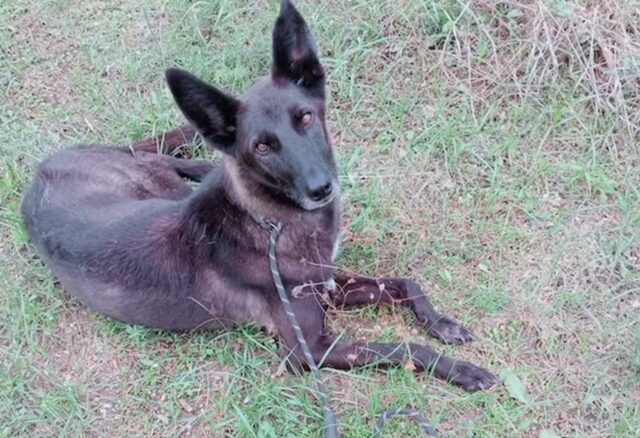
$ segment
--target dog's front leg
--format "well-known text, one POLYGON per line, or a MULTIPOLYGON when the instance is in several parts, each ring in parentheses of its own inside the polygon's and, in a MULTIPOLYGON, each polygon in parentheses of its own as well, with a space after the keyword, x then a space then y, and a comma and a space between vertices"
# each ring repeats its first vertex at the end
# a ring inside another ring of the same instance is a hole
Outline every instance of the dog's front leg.
POLYGON ((459 386, 468 391, 475 391, 490 388, 496 381, 495 376, 485 369, 464 361, 457 361, 449 357, 444 356, 428 346, 410 343, 397 344, 373 342, 361 343, 333 343, 325 342, 325 348, 318 352, 318 356, 324 359, 321 365, 338 369, 349 369, 370 364, 376 364, 383 367, 412 364, 416 372, 431 372, 437 377, 459 386))
POLYGON ((332 295, 334 304, 338 307, 373 304, 400 304, 410 306, 420 324, 426 328, 428 334, 440 340, 444 343, 458 345, 471 340, 472 336, 470 332, 460 324, 454 320, 437 312, 428 300, 418 284, 409 279, 399 278, 376 278, 353 276, 340 274, 335 277, 336 287, 332 295))
MULTIPOLYGON (((324 310, 318 298, 310 294, 291 301, 297 321, 314 360, 318 366, 340 369, 348 369, 373 364, 383 367, 390 366, 405 365, 411 361, 417 372, 432 372, 437 377, 443 379, 461 387, 468 391, 474 391, 488 388, 495 383, 495 376, 485 369, 464 361, 457 361, 442 355, 430 347, 417 344, 397 344, 370 342, 361 343, 338 342, 326 333, 324 322, 324 310)), ((308 368, 295 334, 286 317, 284 310, 280 307, 276 319, 277 329, 289 366, 295 370, 300 370, 308 368)))

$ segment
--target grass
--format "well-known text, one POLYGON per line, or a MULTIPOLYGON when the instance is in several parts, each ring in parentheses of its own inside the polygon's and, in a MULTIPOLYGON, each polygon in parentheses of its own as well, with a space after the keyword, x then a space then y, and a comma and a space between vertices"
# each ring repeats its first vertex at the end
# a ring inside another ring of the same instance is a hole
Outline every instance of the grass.
MULTIPOLYGON (((468 394, 439 381, 404 370, 323 371, 345 437, 370 436, 376 412, 388 405, 412 406, 424 412, 443 436, 637 436, 640 432, 640 80, 640 11, 635 1, 595 2, 584 0, 506 1, 428 0, 327 0, 320 3, 297 1, 312 28, 329 73, 331 131, 334 135, 345 205, 344 243, 339 265, 350 271, 416 277, 441 310, 460 319, 479 336, 470 346, 441 348, 450 355, 482 364, 509 379, 488 392, 468 394)), ((62 291, 29 246, 18 215, 19 201, 38 161, 52 151, 79 142, 124 143, 175 127, 181 120, 163 84, 163 68, 178 64, 237 94, 269 69, 269 37, 278 2, 249 0, 75 2, 68 0, 0 2, 0 80, 3 96, 0 125, 0 436, 208 436, 269 437, 318 436, 321 418, 309 376, 283 375, 274 342, 247 326, 227 333, 178 334, 124 325, 86 310, 62 291)), ((433 342, 412 327, 411 315, 399 309, 357 309, 333 315, 331 326, 344 337, 433 342)), ((386 436, 418 436, 414 425, 393 419, 386 436)))

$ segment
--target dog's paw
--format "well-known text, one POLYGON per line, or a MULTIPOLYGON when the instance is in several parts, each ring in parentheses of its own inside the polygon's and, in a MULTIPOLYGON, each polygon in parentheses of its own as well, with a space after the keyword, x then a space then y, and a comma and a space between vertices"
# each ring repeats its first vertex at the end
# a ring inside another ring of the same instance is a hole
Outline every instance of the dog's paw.
POLYGON ((460 345, 469 341, 473 338, 471 332, 454 320, 445 316, 440 316, 439 320, 425 324, 429 335, 438 339, 442 342, 446 344, 460 345))
POLYGON ((446 380, 470 392, 488 389, 497 382, 497 377, 488 371, 482 368, 467 362, 461 361, 456 361, 450 373, 446 378, 446 380))

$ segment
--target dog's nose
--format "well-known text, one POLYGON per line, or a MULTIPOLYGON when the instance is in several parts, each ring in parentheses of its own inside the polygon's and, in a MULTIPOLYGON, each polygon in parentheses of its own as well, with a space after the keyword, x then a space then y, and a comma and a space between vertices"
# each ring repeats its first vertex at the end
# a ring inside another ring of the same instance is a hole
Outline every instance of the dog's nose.
POLYGON ((331 195, 333 187, 331 182, 328 182, 317 187, 308 189, 309 198, 317 202, 323 200, 327 198, 331 195))

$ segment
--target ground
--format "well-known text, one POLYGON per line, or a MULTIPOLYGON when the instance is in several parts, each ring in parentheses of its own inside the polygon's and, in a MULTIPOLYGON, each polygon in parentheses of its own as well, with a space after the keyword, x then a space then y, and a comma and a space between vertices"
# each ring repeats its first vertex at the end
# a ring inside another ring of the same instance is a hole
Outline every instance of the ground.
MULTIPOLYGON (((424 413, 442 436, 636 436, 640 435, 640 7, 635 1, 539 0, 329 0, 317 2, 296 2, 310 24, 329 74, 330 105, 328 116, 338 158, 345 209, 343 252, 337 263, 344 270, 416 278, 440 310, 461 320, 477 335, 473 343, 459 347, 442 347, 413 326, 411 316, 400 308, 353 310, 331 315, 334 332, 353 339, 406 340, 431 344, 454 356, 485 366, 501 376, 502 382, 489 391, 469 394, 433 378, 406 370, 323 371, 344 437, 370 436, 376 413, 386 406, 412 406, 424 413)), ((51 152, 80 142, 125 144, 182 123, 163 82, 163 69, 177 64, 236 94, 269 69, 270 33, 278 2, 262 0, 149 0, 129 1, 25 0, 0 2, 0 158, 0 436, 318 436, 322 415, 309 377, 283 373, 274 342, 249 326, 225 333, 171 333, 122 324, 85 309, 63 292, 29 246, 18 212, 20 199, 38 161, 51 152)), ((384 436, 418 436, 417 429, 405 420, 392 420, 384 436)))

